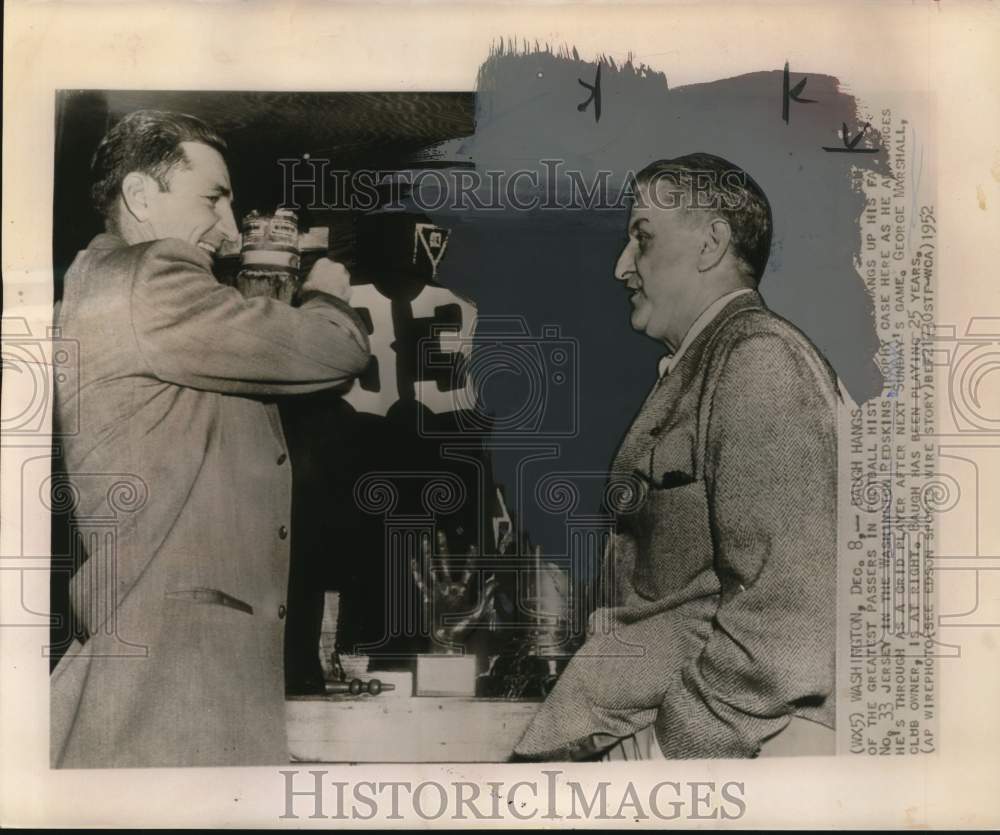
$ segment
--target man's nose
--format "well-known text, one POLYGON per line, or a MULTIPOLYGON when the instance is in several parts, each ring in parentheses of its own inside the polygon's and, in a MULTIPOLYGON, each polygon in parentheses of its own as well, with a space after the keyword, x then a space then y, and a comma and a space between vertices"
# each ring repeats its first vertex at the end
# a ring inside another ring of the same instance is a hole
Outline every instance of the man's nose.
POLYGON ((219 221, 218 228, 225 238, 230 241, 236 241, 239 236, 239 232, 232 209, 231 204, 225 203, 219 212, 219 221))
POLYGON ((623 249, 616 263, 614 273, 615 278, 620 281, 625 281, 634 270, 633 244, 630 240, 623 249))

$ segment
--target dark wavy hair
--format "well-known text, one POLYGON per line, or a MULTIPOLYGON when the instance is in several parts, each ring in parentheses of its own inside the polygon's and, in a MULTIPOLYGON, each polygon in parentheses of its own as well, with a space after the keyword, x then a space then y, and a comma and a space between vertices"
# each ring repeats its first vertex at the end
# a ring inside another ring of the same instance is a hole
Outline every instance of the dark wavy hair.
POLYGON ((694 153, 671 159, 658 160, 646 166, 636 177, 636 182, 641 185, 657 184, 661 181, 667 181, 672 188, 678 189, 689 198, 683 208, 711 211, 727 221, 731 229, 733 250, 746 273, 758 284, 763 276, 770 253, 772 236, 772 215, 769 201, 760 186, 741 168, 723 158, 706 153, 694 153))
POLYGON ((139 110, 128 114, 113 126, 103 138, 92 159, 92 181, 91 196, 94 207, 105 219, 106 224, 113 228, 117 220, 117 207, 123 180, 130 172, 139 172, 151 176, 165 192, 169 173, 177 166, 190 164, 180 144, 184 142, 200 142, 224 153, 228 147, 222 137, 201 120, 188 114, 153 110, 139 110))

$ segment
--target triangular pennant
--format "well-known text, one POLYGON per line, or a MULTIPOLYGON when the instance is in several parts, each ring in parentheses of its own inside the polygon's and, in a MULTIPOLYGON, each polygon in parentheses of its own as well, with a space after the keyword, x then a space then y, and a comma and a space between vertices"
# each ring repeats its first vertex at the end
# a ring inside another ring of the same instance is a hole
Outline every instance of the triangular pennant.
POLYGON ((416 223, 414 233, 413 264, 417 264, 417 256, 421 244, 432 265, 432 278, 436 278, 437 268, 445 252, 450 230, 430 224, 422 223, 416 223))

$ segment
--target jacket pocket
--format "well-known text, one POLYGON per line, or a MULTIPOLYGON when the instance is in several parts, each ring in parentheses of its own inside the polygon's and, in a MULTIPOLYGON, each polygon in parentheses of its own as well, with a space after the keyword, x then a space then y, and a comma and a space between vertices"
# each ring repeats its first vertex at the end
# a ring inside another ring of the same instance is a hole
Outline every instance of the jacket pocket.
POLYGON ((193 588, 189 589, 173 590, 165 592, 165 598, 170 599, 189 601, 196 604, 217 605, 235 609, 252 615, 255 611, 251 605, 220 590, 207 588, 193 588))
POLYGON ((697 479, 668 489, 654 488, 649 489, 632 531, 635 540, 636 554, 634 585, 643 596, 654 599, 677 593, 704 571, 713 568, 713 549, 705 482, 697 479))

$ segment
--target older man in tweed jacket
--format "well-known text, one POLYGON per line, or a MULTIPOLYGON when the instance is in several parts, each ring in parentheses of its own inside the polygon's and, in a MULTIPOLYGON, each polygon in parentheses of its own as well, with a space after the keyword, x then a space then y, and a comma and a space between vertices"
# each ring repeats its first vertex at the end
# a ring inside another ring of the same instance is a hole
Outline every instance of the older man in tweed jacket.
POLYGON ((591 635, 570 663, 515 750, 519 756, 533 759, 754 757, 791 723, 834 727, 836 546, 837 384, 833 371, 805 336, 766 308, 756 290, 768 257, 771 234, 770 206, 758 185, 737 166, 705 153, 654 163, 641 172, 625 245, 614 272, 630 293, 632 327, 665 344, 671 353, 661 362, 660 375, 624 439, 612 466, 612 479, 621 483, 611 566, 610 604, 591 617, 591 635))

